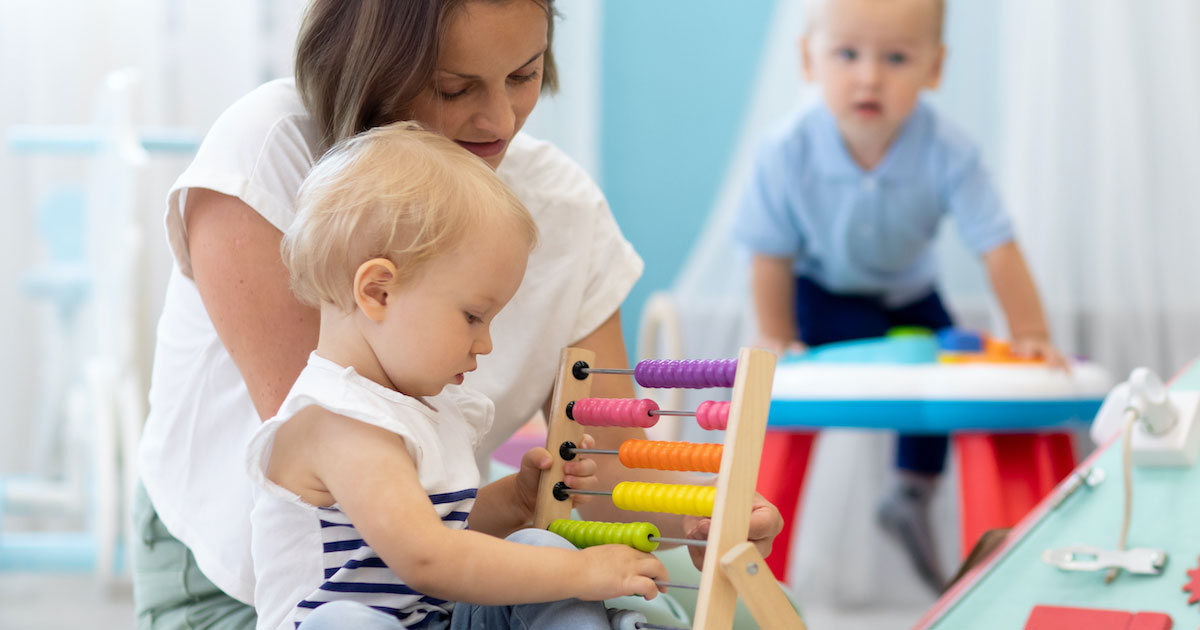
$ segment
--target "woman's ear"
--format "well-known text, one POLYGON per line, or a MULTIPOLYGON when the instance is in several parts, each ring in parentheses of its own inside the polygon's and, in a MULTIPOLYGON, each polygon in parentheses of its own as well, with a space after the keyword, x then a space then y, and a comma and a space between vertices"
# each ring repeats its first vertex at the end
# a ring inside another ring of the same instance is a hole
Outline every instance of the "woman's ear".
POLYGON ((357 306, 370 320, 378 322, 383 320, 388 306, 389 290, 393 287, 397 274, 396 266, 389 260, 385 258, 374 258, 363 263, 359 266, 356 272, 353 285, 354 299, 357 306))

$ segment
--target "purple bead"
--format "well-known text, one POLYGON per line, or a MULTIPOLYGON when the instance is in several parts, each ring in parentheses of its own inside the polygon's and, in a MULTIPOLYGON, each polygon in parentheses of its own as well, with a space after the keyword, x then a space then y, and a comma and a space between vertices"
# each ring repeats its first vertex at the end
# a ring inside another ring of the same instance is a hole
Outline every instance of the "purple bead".
POLYGON ((641 386, 651 388, 679 388, 700 389, 718 387, 732 387, 735 379, 737 363, 736 359, 723 359, 719 360, 690 360, 684 361, 652 360, 639 362, 635 367, 635 379, 641 386))

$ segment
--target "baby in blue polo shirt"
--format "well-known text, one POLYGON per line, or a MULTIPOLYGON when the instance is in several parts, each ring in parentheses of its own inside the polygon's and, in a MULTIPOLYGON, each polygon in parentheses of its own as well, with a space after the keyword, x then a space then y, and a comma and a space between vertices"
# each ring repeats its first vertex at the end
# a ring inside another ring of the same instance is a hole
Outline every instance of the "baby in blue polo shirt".
MULTIPOLYGON (((779 127, 762 145, 735 223, 735 238, 752 251, 752 293, 762 344, 776 350, 801 350, 810 345, 883 335, 894 326, 921 326, 936 330, 953 324, 936 290, 937 266, 932 245, 943 216, 952 216, 965 243, 983 259, 989 279, 1007 320, 1014 351, 1062 366, 1066 363, 1050 341, 1037 292, 1001 203, 976 149, 964 135, 919 98, 921 91, 938 86, 945 52, 941 36, 944 7, 943 0, 815 0, 800 45, 804 77, 820 86, 822 103, 779 127)), ((900 436, 897 451, 899 482, 879 508, 880 523, 903 543, 923 579, 938 590, 943 584, 928 522, 928 503, 945 461, 947 441, 944 436, 900 436)))

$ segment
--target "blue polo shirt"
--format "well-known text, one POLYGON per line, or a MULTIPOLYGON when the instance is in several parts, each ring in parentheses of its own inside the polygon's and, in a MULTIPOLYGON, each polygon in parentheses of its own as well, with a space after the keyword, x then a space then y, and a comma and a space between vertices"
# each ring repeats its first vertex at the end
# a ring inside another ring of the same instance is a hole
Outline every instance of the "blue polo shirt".
POLYGON ((935 286, 937 267, 932 245, 943 216, 952 216, 968 248, 981 255, 1013 239, 1013 229, 975 147, 963 134, 921 101, 877 167, 867 172, 857 165, 847 151, 830 110, 821 104, 787 121, 767 138, 758 153, 752 179, 739 206, 733 229, 734 238, 754 253, 795 258, 795 274, 805 276, 835 294, 878 296, 888 308, 903 306, 927 295, 935 286))

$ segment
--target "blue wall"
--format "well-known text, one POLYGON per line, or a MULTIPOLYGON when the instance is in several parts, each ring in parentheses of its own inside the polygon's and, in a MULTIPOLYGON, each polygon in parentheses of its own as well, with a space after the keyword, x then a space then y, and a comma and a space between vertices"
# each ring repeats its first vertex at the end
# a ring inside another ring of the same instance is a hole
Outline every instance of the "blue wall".
MULTIPOLYGON (((745 114, 760 61, 767 24, 774 7, 774 0, 672 0, 607 0, 603 7, 601 151, 601 183, 621 228, 647 263, 645 273, 623 306, 623 324, 630 351, 635 347, 637 322, 648 294, 670 287, 715 200, 745 114)), ((779 77, 785 81, 798 81, 799 77, 779 77)))

